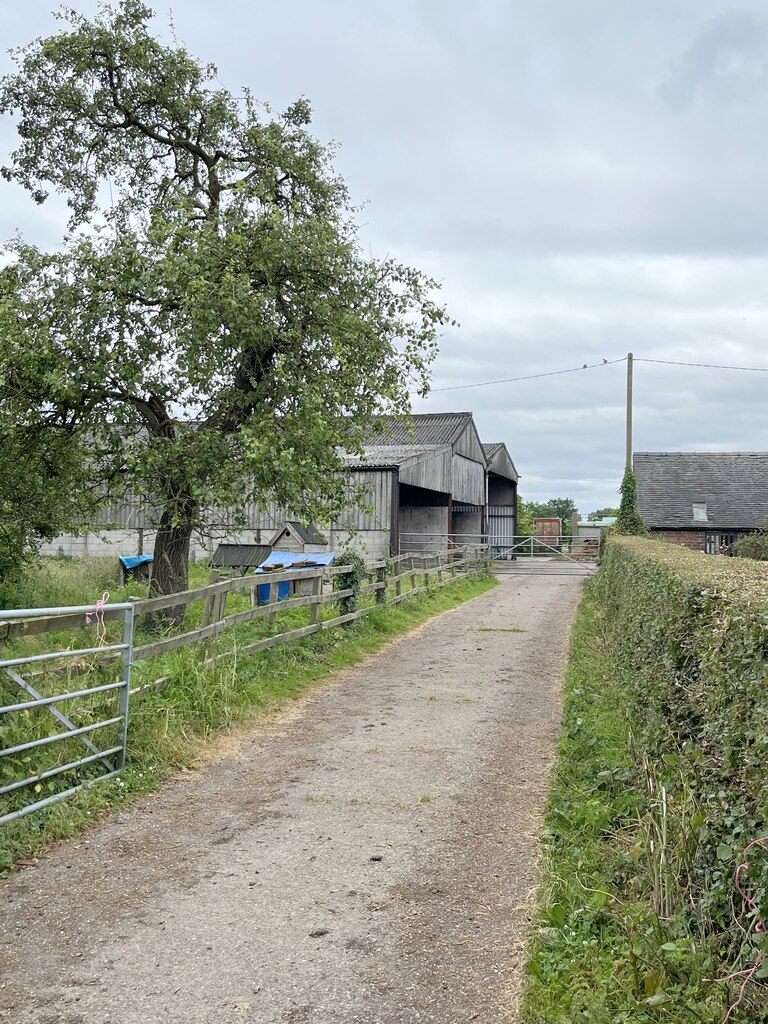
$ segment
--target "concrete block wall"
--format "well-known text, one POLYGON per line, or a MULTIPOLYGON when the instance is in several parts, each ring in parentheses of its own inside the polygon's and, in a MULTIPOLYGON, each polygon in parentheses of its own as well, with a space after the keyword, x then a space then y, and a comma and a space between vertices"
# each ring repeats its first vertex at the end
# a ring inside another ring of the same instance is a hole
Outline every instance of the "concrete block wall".
POLYGON ((349 531, 330 529, 323 531, 329 541, 327 550, 338 550, 350 548, 358 553, 366 561, 376 560, 390 556, 390 531, 385 529, 379 530, 361 530, 355 534, 349 531))
MULTIPOLYGON (((95 533, 91 532, 80 535, 64 534, 41 546, 40 553, 45 556, 63 555, 72 557, 133 555, 139 553, 140 535, 138 530, 127 530, 119 529, 95 533)), ((254 540, 251 532, 220 538, 203 537, 194 533, 190 546, 190 556, 193 561, 207 560, 219 542, 227 540, 250 543, 254 540)), ((156 535, 154 531, 144 530, 141 544, 143 553, 151 554, 154 549, 156 535)))
MULTIPOLYGON (((48 556, 64 555, 72 557, 133 555, 138 553, 140 541, 139 530, 121 529, 79 535, 63 534, 41 547, 41 555, 48 556)), ((327 546, 307 546, 307 553, 341 549, 350 546, 368 561, 390 556, 390 535, 388 530, 360 531, 356 534, 343 530, 325 530, 324 534, 328 540, 327 546)), ((240 532, 210 536, 194 533, 190 546, 192 561, 209 560, 218 544, 223 542, 244 543, 257 543, 253 529, 240 532)), ((144 530, 142 547, 144 553, 151 554, 154 549, 156 532, 144 530)))

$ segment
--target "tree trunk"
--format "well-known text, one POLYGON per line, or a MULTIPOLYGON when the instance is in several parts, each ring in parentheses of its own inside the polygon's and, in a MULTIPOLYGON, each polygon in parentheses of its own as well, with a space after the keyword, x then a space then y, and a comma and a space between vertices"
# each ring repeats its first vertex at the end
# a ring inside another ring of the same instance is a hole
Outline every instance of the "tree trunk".
MULTIPOLYGON (((188 589, 188 572, 190 543, 193 527, 194 509, 191 504, 185 503, 185 514, 183 522, 177 522, 178 503, 174 503, 173 510, 166 507, 162 517, 155 541, 150 590, 150 597, 169 595, 188 589)), ((182 623, 186 609, 185 605, 177 605, 157 612, 149 617, 150 623, 159 628, 177 627, 182 623)))

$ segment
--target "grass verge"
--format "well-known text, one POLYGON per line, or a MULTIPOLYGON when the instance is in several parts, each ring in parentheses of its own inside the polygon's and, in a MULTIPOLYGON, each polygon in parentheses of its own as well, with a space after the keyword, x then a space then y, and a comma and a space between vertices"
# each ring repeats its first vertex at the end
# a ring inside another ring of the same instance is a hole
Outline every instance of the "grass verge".
POLYGON ((200 645, 183 648, 162 664, 168 682, 160 692, 149 692, 132 702, 129 727, 129 765, 119 779, 96 785, 47 809, 0 828, 0 876, 9 874, 17 864, 29 862, 51 843, 80 834, 104 814, 157 787, 171 773, 192 764, 205 742, 215 735, 255 717, 264 716, 304 694, 323 679, 379 650, 387 641, 418 626, 431 617, 478 596, 497 584, 493 576, 487 574, 466 579, 387 608, 376 609, 347 629, 334 629, 281 645, 239 662, 235 656, 216 668, 203 669, 200 645))
MULTIPOLYGON (((659 886, 658 863, 652 836, 659 795, 649 791, 642 761, 634 750, 632 733, 603 633, 595 582, 590 580, 573 625, 564 696, 564 723, 544 833, 536 927, 529 949, 528 980, 521 1013, 524 1024, 622 1024, 665 1021, 680 1024, 721 1024, 731 990, 702 980, 712 976, 715 959, 706 939, 692 931, 690 918, 684 912, 667 918, 655 908, 659 886)), ((686 794, 670 786, 669 807, 670 827, 685 827, 686 794)))

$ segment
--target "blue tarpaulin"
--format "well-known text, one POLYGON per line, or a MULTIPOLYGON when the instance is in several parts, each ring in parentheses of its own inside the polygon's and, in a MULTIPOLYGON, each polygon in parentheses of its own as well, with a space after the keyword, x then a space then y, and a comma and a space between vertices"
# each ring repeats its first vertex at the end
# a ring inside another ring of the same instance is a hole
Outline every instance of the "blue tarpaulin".
POLYGON ((153 554, 144 554, 146 555, 126 556, 118 556, 121 563, 126 571, 134 568, 149 561, 153 561, 153 554))
MULTIPOLYGON (((297 552, 285 552, 275 551, 257 568, 252 571, 257 575, 274 575, 278 582, 278 589, 277 600, 281 601, 290 597, 293 586, 291 581, 279 582, 279 570, 272 574, 263 571, 269 567, 280 565, 286 570, 299 571, 304 567, 309 572, 320 566, 326 566, 331 564, 336 556, 337 552, 327 552, 312 554, 297 552), (300 563, 310 562, 315 564, 304 566, 300 563)), ((263 583, 258 586, 260 604, 266 604, 269 599, 269 584, 263 583)))

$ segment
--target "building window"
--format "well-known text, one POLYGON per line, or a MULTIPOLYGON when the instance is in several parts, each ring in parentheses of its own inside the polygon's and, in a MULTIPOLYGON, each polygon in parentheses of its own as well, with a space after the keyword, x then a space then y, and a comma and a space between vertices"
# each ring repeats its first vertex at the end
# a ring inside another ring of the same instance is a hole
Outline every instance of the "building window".
POLYGON ((708 518, 707 503, 692 503, 692 514, 694 522, 708 522, 708 518))
POLYGON ((736 542, 737 534, 733 532, 707 532, 705 535, 705 552, 708 554, 730 554, 732 545, 736 542))

